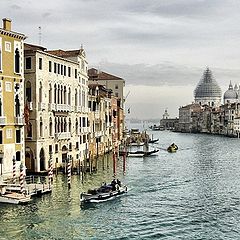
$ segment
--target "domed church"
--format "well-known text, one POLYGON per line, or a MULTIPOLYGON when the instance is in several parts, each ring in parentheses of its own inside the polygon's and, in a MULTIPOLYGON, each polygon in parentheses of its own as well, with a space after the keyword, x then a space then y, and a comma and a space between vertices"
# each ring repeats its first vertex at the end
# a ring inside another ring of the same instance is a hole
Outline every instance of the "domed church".
POLYGON ((229 87, 227 91, 224 94, 224 104, 229 103, 234 103, 239 101, 240 95, 240 89, 238 89, 238 85, 237 87, 236 83, 234 89, 233 86, 231 82, 231 80, 229 86, 229 87))
POLYGON ((214 78, 210 69, 208 67, 204 72, 202 77, 197 86, 194 92, 195 103, 199 103, 201 105, 207 105, 213 107, 222 105, 221 104, 221 98, 222 94, 221 89, 218 84, 214 78))

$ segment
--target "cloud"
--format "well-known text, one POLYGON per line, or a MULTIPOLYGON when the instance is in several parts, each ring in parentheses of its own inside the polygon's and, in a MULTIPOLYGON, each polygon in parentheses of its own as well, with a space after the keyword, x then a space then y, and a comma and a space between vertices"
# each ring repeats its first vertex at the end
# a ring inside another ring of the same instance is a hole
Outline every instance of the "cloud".
MULTIPOLYGON (((120 64, 103 61, 98 64, 95 64, 95 67, 101 70, 123 78, 126 80, 126 85, 135 85, 158 86, 196 86, 201 78, 206 66, 198 67, 190 67, 186 65, 178 65, 173 62, 162 62, 158 64, 154 65, 142 64, 120 64)), ((240 69, 229 69, 215 68, 210 66, 214 77, 223 90, 230 80, 238 84, 240 83, 240 69)))
POLYGON ((10 8, 15 10, 19 10, 22 9, 19 5, 13 4, 15 5, 11 5, 10 8))

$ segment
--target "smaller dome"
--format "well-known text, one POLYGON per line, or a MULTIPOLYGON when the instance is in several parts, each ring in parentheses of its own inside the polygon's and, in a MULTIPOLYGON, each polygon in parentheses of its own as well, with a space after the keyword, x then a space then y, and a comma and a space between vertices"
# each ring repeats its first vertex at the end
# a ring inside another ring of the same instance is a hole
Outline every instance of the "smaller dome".
POLYGON ((238 97, 237 93, 233 88, 232 83, 230 82, 228 90, 224 93, 224 100, 229 99, 237 99, 238 97))

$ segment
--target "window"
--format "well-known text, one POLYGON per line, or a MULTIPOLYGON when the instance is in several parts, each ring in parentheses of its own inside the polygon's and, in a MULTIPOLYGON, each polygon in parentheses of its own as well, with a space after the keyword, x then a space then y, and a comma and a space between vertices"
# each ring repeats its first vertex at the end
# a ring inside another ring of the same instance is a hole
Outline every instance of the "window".
POLYGON ((19 50, 20 49, 16 48, 15 53, 15 73, 20 73, 20 55, 19 50))
POLYGON ((79 149, 79 142, 76 142, 76 149, 79 149))
POLYGON ((49 72, 52 72, 52 63, 53 62, 49 61, 49 72))
POLYGON ((118 97, 119 96, 117 91, 116 93, 115 91, 115 97, 118 97))
POLYGON ((60 74, 60 64, 57 64, 57 73, 60 74))
POLYGON ((6 129, 6 138, 11 139, 12 137, 12 129, 6 129))
POLYGON ((69 143, 69 151, 72 151, 72 143, 69 143))
POLYGON ((21 161, 21 153, 22 152, 18 151, 16 153, 16 161, 21 161))
POLYGON ((20 102, 19 97, 20 96, 16 95, 15 100, 15 116, 18 117, 20 116, 20 102))
POLYGON ((49 145, 49 153, 50 153, 54 152, 52 150, 52 145, 49 145))
POLYGON ((21 131, 22 130, 18 129, 16 131, 16 143, 21 143, 21 131))
POLYGON ((55 153, 59 152, 58 151, 58 144, 55 144, 55 153))
POLYGON ((0 38, 0 72, 2 69, 2 38, 0 38))
POLYGON ((39 58, 39 69, 42 70, 42 58, 39 58))
POLYGON ((12 91, 12 86, 11 82, 6 82, 5 85, 5 91, 10 92, 12 91))
POLYGON ((71 67, 68 67, 68 77, 71 77, 71 67))
POLYGON ((26 84, 26 100, 29 102, 31 102, 32 98, 31 100, 31 83, 28 81, 26 84))
POLYGON ((63 65, 61 65, 61 75, 63 75, 63 65))
POLYGON ((77 80, 77 69, 75 69, 75 77, 77 80))
POLYGON ((3 139, 2 130, 0 130, 0 144, 3 144, 3 139))
POLYGON ((118 85, 116 83, 115 88, 116 89, 118 89, 118 85))
POLYGON ((10 52, 11 52, 11 42, 7 42, 6 40, 5 45, 5 51, 10 52))
POLYGON ((28 57, 25 59, 26 69, 31 69, 32 68, 31 64, 32 66, 31 61, 31 57, 28 57))
POLYGON ((66 66, 64 64, 64 76, 66 76, 66 66))
POLYGON ((54 63, 54 73, 57 73, 57 65, 58 64, 54 63))

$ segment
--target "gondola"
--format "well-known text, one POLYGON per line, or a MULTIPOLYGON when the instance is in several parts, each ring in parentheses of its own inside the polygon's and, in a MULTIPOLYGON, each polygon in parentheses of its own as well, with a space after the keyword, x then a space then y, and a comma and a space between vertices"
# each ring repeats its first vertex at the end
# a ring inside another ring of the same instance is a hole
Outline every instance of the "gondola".
POLYGON ((139 151, 129 152, 128 151, 127 156, 134 157, 142 157, 151 156, 153 154, 158 152, 159 150, 157 149, 155 149, 151 151, 141 151, 137 150, 139 151))
POLYGON ((95 189, 91 189, 87 191, 89 192, 84 192, 80 194, 80 202, 83 203, 98 203, 103 202, 114 199, 115 198, 120 195, 127 193, 128 190, 126 185, 122 186, 117 185, 116 188, 117 189, 112 190, 112 185, 110 184, 107 185, 99 187, 101 188, 95 189))
POLYGON ((151 139, 147 142, 150 143, 155 143, 159 141, 159 139, 151 139))

